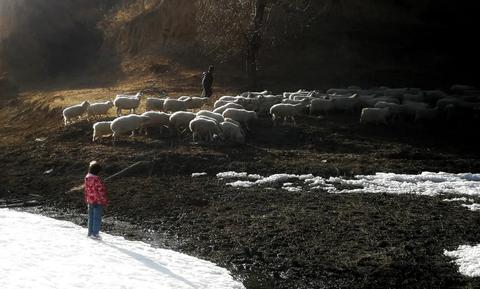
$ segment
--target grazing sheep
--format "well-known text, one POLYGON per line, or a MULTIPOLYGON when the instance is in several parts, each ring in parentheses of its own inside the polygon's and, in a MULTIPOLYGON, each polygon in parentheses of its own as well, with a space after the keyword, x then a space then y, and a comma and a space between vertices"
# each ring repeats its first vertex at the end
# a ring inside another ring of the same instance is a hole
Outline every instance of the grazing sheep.
POLYGON ((248 123, 250 120, 257 119, 257 113, 254 111, 248 111, 244 109, 240 109, 230 108, 226 110, 225 110, 222 115, 225 118, 230 118, 241 123, 245 125, 245 126, 249 131, 248 123))
POLYGON ((230 122, 237 125, 237 126, 241 126, 240 122, 237 121, 230 118, 225 118, 225 122, 230 122))
POLYGON ((360 105, 360 103, 358 94, 354 94, 348 97, 335 97, 333 98, 335 110, 351 112, 354 112, 360 105))
POLYGON ((136 113, 136 109, 137 109, 139 105, 141 100, 142 94, 143 93, 139 92, 135 95, 117 95, 113 103, 117 109, 117 116, 120 116, 123 109, 129 110, 130 113, 136 113))
POLYGON ((428 108, 428 104, 423 102, 406 101, 401 105, 402 113, 402 114, 413 119, 414 119, 415 115, 417 110, 424 109, 428 108))
POLYGON ((90 105, 89 101, 85 101, 80 104, 68 107, 64 109, 62 113, 63 113, 64 121, 65 126, 70 123, 71 124, 74 118, 79 118, 86 112, 90 105))
POLYGON ((272 94, 271 91, 265 90, 264 91, 258 92, 244 92, 240 94, 240 96, 248 98, 255 98, 261 95, 270 95, 272 94))
POLYGON ((169 122, 169 126, 171 130, 176 130, 177 132, 181 132, 185 130, 188 126, 191 120, 193 120, 196 116, 196 114, 192 112, 178 111, 170 115, 169 122))
POLYGON ((113 120, 110 127, 113 132, 113 144, 115 144, 116 139, 120 136, 130 132, 132 137, 134 136, 135 130, 142 128, 144 124, 151 120, 149 117, 140 115, 130 114, 131 115, 123 116, 119 117, 113 120))
POLYGON ((206 103, 208 99, 209 98, 203 97, 191 97, 191 101, 187 103, 187 108, 190 109, 201 109, 206 103))
POLYGON ((150 111, 159 110, 159 111, 163 110, 163 106, 165 101, 165 99, 155 98, 147 98, 145 103, 146 109, 146 111, 150 111))
POLYGON ((257 99, 258 102, 257 113, 261 115, 264 115, 269 113, 271 107, 276 104, 280 103, 283 99, 283 95, 276 96, 274 95, 259 95, 257 99))
POLYGON ((350 89, 336 88, 330 88, 332 89, 328 89, 326 93, 327 93, 327 95, 337 96, 341 96, 352 95, 350 94, 355 93, 355 91, 350 89))
POLYGON ((236 99, 234 103, 242 105, 244 109, 253 111, 258 109, 258 100, 255 98, 247 98, 239 96, 235 98, 236 99))
POLYGON ((245 143, 245 133, 241 127, 241 126, 228 121, 227 121, 220 123, 221 129, 222 127, 222 132, 224 139, 230 141, 240 143, 242 144, 245 143))
POLYGON ((111 101, 105 101, 107 102, 99 103, 91 103, 87 110, 87 115, 90 120, 91 117, 95 117, 94 118, 98 116, 107 115, 109 110, 113 107, 113 102, 111 101))
POLYGON ((320 99, 315 99, 311 101, 310 106, 310 114, 322 113, 327 115, 329 112, 333 111, 335 107, 334 102, 332 99, 326 99, 318 98, 320 99))
POLYGON ((194 143, 197 139, 208 141, 213 141, 213 134, 221 135, 221 129, 216 121, 207 117, 200 117, 194 119, 190 121, 189 126, 190 129, 193 134, 193 139, 194 143))
POLYGON ((219 123, 223 122, 224 120, 224 116, 223 118, 222 114, 217 113, 205 110, 202 110, 197 113, 197 116, 206 116, 214 119, 219 123))
POLYGON ((395 103, 391 103, 380 101, 375 104, 375 108, 388 108, 390 111, 390 119, 392 123, 393 123, 397 122, 403 112, 403 108, 402 105, 395 103))
POLYGON ((360 122, 362 124, 367 124, 371 123, 380 124, 378 123, 388 124, 388 118, 390 114, 390 112, 389 108, 364 108, 361 113, 360 122))
POLYGON ((272 116, 273 125, 275 126, 276 124, 276 120, 282 118, 284 119, 283 125, 285 125, 288 117, 292 119, 294 127, 295 125, 296 127, 296 122, 294 117, 303 114, 307 106, 308 100, 304 100, 301 102, 296 104, 292 104, 284 103, 273 105, 270 110, 270 113, 272 116))
POLYGON ((408 88, 388 88, 390 89, 385 89, 383 92, 384 96, 402 97, 402 96, 408 92, 408 88))
POLYGON ((425 100, 423 94, 413 94, 407 93, 403 95, 402 100, 403 102, 407 101, 424 102, 425 100))
POLYGON ((236 101, 237 99, 237 97, 235 96, 221 96, 218 100, 230 102, 236 101))
POLYGON ((236 108, 241 109, 245 108, 241 105, 236 103, 228 103, 224 105, 217 108, 212 111, 215 113, 217 113, 222 114, 226 109, 231 108, 236 108))
POLYGON ((189 97, 187 98, 182 100, 174 99, 167 98, 164 102, 163 109, 167 112, 171 112, 186 111, 188 108, 189 101, 190 103, 192 99, 189 97))
POLYGON ((93 133, 92 142, 94 142, 98 139, 104 137, 112 136, 113 132, 111 129, 111 125, 112 121, 103 121, 101 122, 97 122, 93 124, 93 133))
POLYGON ((171 115, 163 112, 152 111, 148 111, 142 114, 142 116, 150 117, 150 120, 144 123, 143 128, 144 130, 145 128, 145 134, 147 134, 147 129, 149 128, 154 129, 156 128, 161 130, 166 127, 168 128, 169 126, 170 121, 169 120, 171 115))

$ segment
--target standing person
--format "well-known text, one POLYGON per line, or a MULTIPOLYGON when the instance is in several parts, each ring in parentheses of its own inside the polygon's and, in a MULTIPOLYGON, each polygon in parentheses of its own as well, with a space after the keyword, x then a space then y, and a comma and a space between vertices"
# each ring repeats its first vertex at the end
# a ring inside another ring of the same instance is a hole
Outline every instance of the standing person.
POLYGON ((102 168, 98 162, 92 161, 89 165, 88 172, 85 178, 84 189, 85 187, 85 201, 88 206, 88 236, 93 238, 100 239, 99 232, 101 227, 103 208, 104 206, 108 205, 107 190, 105 185, 98 175, 102 168))
POLYGON ((207 72, 203 72, 202 77, 202 81, 203 91, 202 96, 205 97, 210 97, 212 94, 212 92, 213 76, 214 66, 212 65, 210 65, 208 70, 207 72))

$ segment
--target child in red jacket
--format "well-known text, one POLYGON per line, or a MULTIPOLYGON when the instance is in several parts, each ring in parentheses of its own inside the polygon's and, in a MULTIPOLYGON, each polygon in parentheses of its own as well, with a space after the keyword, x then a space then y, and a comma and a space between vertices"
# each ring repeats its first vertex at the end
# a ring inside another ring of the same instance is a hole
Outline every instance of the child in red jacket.
POLYGON ((89 166, 88 173, 85 178, 84 189, 85 187, 85 201, 88 206, 88 236, 95 238, 100 238, 99 233, 101 227, 103 207, 108 205, 107 190, 105 185, 102 181, 98 175, 101 170, 100 164, 95 161, 92 161, 89 166))

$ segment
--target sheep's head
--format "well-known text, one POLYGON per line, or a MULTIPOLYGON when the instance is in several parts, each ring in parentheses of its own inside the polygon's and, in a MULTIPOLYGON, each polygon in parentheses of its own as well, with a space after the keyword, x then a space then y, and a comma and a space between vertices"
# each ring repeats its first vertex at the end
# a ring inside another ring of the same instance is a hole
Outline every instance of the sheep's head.
POLYGON ((88 108, 90 105, 91 104, 87 101, 83 101, 85 102, 82 102, 81 106, 84 108, 88 108))
POLYGON ((112 101, 107 101, 106 103, 109 107, 113 107, 114 105, 112 101))

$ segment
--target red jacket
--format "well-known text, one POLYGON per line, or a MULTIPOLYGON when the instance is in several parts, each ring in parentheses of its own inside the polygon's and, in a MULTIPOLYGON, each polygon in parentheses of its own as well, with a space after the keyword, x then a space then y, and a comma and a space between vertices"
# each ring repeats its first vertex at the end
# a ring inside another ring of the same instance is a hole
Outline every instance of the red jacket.
POLYGON ((98 176, 91 174, 87 174, 85 178, 84 188, 85 196, 85 202, 88 204, 95 204, 108 205, 107 190, 106 186, 104 184, 98 176))

